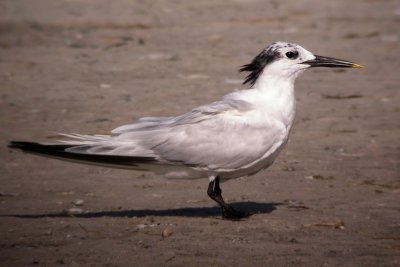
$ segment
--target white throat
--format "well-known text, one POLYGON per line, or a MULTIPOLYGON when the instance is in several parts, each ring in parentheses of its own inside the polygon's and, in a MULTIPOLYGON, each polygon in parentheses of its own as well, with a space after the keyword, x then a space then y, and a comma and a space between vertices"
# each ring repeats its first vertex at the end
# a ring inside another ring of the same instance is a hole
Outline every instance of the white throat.
POLYGON ((253 87, 258 98, 257 103, 261 105, 263 110, 271 115, 275 118, 282 121, 288 129, 292 126, 296 109, 296 102, 294 90, 294 84, 296 77, 303 71, 298 71, 290 75, 277 75, 277 73, 265 71, 257 80, 253 87))

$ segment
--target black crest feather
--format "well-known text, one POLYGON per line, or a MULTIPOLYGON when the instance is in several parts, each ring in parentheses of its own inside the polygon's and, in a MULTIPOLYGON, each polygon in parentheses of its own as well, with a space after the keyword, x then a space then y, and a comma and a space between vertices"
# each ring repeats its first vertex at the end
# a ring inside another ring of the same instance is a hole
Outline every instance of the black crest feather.
POLYGON ((274 44, 272 44, 272 45, 265 49, 252 60, 251 63, 242 66, 239 70, 241 72, 250 72, 245 79, 246 80, 242 83, 244 84, 248 84, 252 87, 256 82, 259 77, 262 73, 265 67, 266 66, 272 62, 279 58, 279 52, 278 54, 277 49, 278 47, 274 44))

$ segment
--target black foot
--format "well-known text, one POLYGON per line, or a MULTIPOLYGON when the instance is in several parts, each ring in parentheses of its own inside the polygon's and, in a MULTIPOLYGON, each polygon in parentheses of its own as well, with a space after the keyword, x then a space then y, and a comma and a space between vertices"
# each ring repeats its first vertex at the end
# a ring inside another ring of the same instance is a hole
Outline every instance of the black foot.
POLYGON ((227 205, 229 207, 228 209, 224 207, 222 209, 222 215, 224 219, 233 220, 238 220, 249 217, 250 215, 249 213, 245 213, 237 210, 232 207, 233 206, 227 205))
POLYGON ((222 210, 222 215, 224 219, 235 220, 239 220, 250 216, 250 214, 241 212, 236 210, 231 206, 226 203, 222 197, 222 191, 219 185, 220 179, 218 175, 214 180, 209 183, 208 191, 207 192, 209 197, 215 201, 221 206, 222 210))

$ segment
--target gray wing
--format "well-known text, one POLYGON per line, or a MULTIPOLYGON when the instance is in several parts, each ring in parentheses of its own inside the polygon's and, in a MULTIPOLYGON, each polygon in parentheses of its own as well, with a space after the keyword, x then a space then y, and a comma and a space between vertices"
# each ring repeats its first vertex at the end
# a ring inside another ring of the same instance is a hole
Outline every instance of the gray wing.
POLYGON ((249 166, 273 153, 284 141, 286 131, 281 123, 271 120, 270 122, 266 121, 259 124, 249 123, 246 117, 229 111, 216 114, 207 119, 199 115, 198 122, 193 124, 181 124, 171 128, 171 132, 165 140, 152 148, 155 153, 165 159, 171 161, 175 161, 207 170, 226 171, 249 167, 249 166))
POLYGON ((142 118, 138 123, 119 127, 112 131, 113 135, 107 139, 90 144, 86 143, 81 146, 71 148, 71 152, 132 156, 152 157, 157 159, 160 163, 195 166, 200 169, 209 170, 227 170, 247 167, 261 158, 264 158, 273 153, 284 141, 286 133, 286 129, 279 121, 263 116, 250 108, 247 102, 241 101, 224 101, 197 108, 179 117, 169 117, 165 118, 155 117, 142 118))

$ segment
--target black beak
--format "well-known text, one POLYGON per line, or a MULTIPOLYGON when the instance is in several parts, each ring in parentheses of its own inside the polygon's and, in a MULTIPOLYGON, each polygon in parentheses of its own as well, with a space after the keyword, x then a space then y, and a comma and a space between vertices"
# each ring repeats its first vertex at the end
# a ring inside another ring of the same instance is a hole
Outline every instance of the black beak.
POLYGON ((323 67, 342 68, 363 68, 363 66, 358 64, 353 63, 348 61, 327 57, 326 57, 315 55, 315 59, 306 61, 301 63, 302 64, 306 64, 311 66, 312 67, 323 67))

